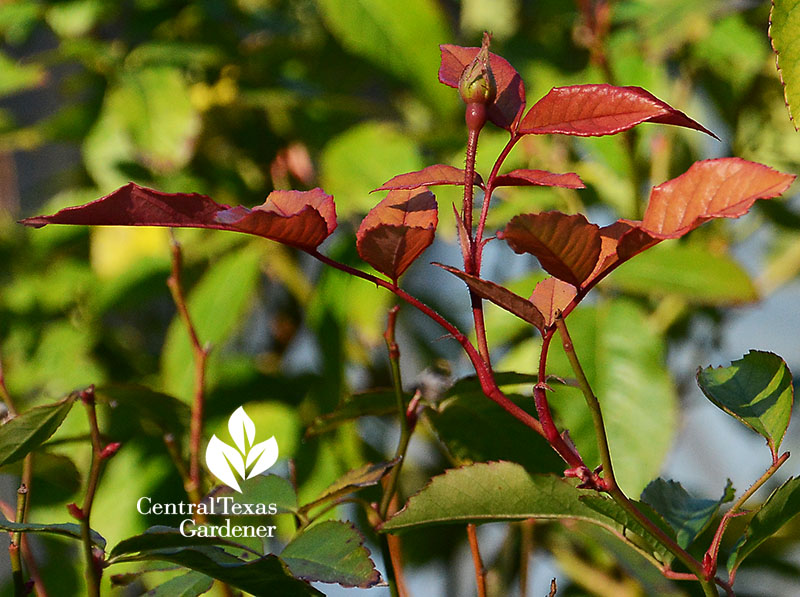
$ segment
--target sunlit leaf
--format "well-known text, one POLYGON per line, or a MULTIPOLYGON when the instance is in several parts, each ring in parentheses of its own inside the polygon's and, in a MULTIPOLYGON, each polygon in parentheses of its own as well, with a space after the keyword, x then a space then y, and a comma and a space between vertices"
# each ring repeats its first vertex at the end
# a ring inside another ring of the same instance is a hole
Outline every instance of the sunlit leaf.
POLYGON ((711 132, 681 112, 671 107, 640 87, 620 87, 604 84, 591 84, 555 88, 533 105, 520 124, 520 133, 577 135, 582 136, 595 136, 615 134, 627 130, 640 123, 651 122, 676 125, 695 129, 714 136, 711 132))
POLYGON ((426 188, 410 191, 390 191, 386 198, 371 210, 361 223, 357 235, 357 247, 360 256, 376 269, 396 281, 414 261, 433 241, 438 220, 437 204, 433 195, 426 188))
POLYGON ((594 269, 601 252, 601 237, 598 226, 588 222, 582 214, 568 215, 555 211, 550 212, 534 213, 515 216, 498 236, 506 241, 517 254, 530 253, 538 259, 544 269, 554 276, 577 287, 588 278, 594 269))
POLYGON ((32 408, 11 419, 0 427, 0 466, 19 460, 49 439, 62 423, 74 404, 78 394, 72 394, 62 400, 55 403, 32 408))
POLYGON ((565 174, 554 173, 542 170, 524 169, 517 169, 502 175, 498 176, 494 179, 494 186, 549 186, 574 189, 579 189, 586 188, 579 176, 574 173, 563 173, 565 174))
MULTIPOLYGON (((503 58, 490 52, 490 66, 496 82, 497 92, 496 98, 489 107, 488 114, 489 120, 498 126, 510 130, 516 128, 516 124, 525 106, 525 90, 523 81, 515 68, 503 58)), ((471 63, 481 49, 476 47, 464 47, 445 44, 440 46, 441 54, 441 63, 439 71, 439 81, 451 87, 458 88, 459 79, 465 67, 471 63)))
POLYGON ((23 219, 22 223, 36 228, 49 224, 145 226, 210 228, 253 234, 305 249, 314 249, 332 233, 336 226, 334 199, 319 189, 308 191, 272 191, 263 205, 250 209, 241 206, 233 207, 216 203, 208 197, 192 193, 165 193, 130 183, 108 195, 84 205, 66 208, 52 215, 23 219))
POLYGON ((582 503, 580 497, 594 492, 577 489, 574 484, 554 475, 531 475, 518 463, 502 462, 478 463, 447 471, 443 474, 435 477, 419 492, 410 498, 405 507, 386 522, 380 529, 385 532, 393 532, 415 527, 470 522, 475 523, 520 520, 532 518, 585 520, 608 528, 615 528, 615 523, 611 519, 582 503))
MULTIPOLYGON (((465 173, 463 169, 443 164, 435 164, 418 171, 402 174, 395 176, 376 189, 374 191, 389 190, 409 190, 418 188, 424 186, 447 185, 464 185, 465 179, 465 173)), ((481 177, 476 173, 475 180, 475 184, 479 186, 483 184, 481 177)))
POLYGON ((556 278, 549 277, 537 284, 530 298, 530 300, 537 309, 543 315, 544 321, 544 327, 550 327, 555 323, 557 315, 566 308, 576 295, 576 290, 574 286, 556 278))
POLYGON ((784 88, 785 99, 789 114, 797 130, 796 116, 800 107, 800 8, 797 3, 791 0, 772 0, 772 8, 770 14, 769 36, 772 42, 772 46, 777 56, 777 66, 784 88))
POLYGON ((647 233, 656 238, 678 238, 710 219, 719 217, 736 218, 747 212, 756 200, 776 197, 785 191, 795 179, 794 175, 784 174, 763 165, 738 158, 721 158, 696 162, 684 174, 653 188, 641 227, 647 233))
POLYGON ((741 359, 733 362, 729 367, 699 369, 697 375, 698 384, 706 396, 717 406, 764 437, 774 457, 776 457, 790 420, 794 397, 791 373, 782 358, 772 353, 760 351, 751 351, 741 359))
POLYGON ((295 577, 305 580, 339 584, 346 587, 368 588, 376 585, 382 580, 370 557, 370 551, 363 545, 364 539, 355 527, 348 523, 337 521, 325 521, 307 528, 293 538, 281 553, 281 558, 295 577))

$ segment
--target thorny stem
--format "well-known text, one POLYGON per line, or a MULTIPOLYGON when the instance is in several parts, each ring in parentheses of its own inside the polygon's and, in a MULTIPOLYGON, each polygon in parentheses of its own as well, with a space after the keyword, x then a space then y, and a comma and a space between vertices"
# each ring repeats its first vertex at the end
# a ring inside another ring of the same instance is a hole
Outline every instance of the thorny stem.
POLYGON ((172 241, 171 245, 172 255, 172 263, 171 274, 167 281, 167 285, 171 293, 178 312, 188 331, 193 353, 195 370, 194 381, 194 392, 191 410, 189 459, 189 483, 184 486, 192 503, 199 504, 201 500, 202 478, 202 470, 200 464, 200 455, 204 417, 206 363, 211 348, 201 344, 189 313, 181 281, 182 254, 180 245, 171 229, 172 241))
POLYGON ((93 503, 104 461, 103 455, 103 446, 97 418, 94 395, 94 388, 90 387, 82 392, 80 397, 86 408, 89 422, 92 448, 92 459, 87 484, 86 494, 80 513, 81 536, 86 564, 86 571, 87 593, 92 597, 99 597, 100 591, 101 568, 95 557, 91 533, 91 525, 90 520, 93 503))
POLYGON ((467 531, 475 572, 478 597, 486 597, 486 573, 480 552, 479 547, 475 524, 469 523, 467 526, 467 531))
MULTIPOLYGON (((473 236, 473 210, 474 196, 475 162, 478 140, 481 128, 469 128, 465 167, 465 177, 462 216, 463 228, 467 234, 466 248, 468 252, 463 255, 465 272, 479 276, 481 264, 477 238, 473 236)), ((490 353, 487 340, 482 300, 471 288, 469 291, 478 348, 479 353, 489 368, 491 368, 490 353)))
MULTIPOLYGON (((789 453, 785 452, 765 471, 763 475, 750 486, 734 503, 727 512, 723 515, 710 546, 704 559, 711 566, 711 570, 707 571, 711 575, 715 574, 718 560, 719 550, 724 533, 731 519, 738 515, 741 509, 750 497, 767 482, 789 457, 789 453)), ((730 581, 732 585, 735 578, 736 568, 730 572, 730 581)))
POLYGON ((538 416, 543 429, 543 435, 554 449, 571 468, 568 472, 573 476, 578 476, 587 482, 591 473, 576 450, 566 442, 564 438, 559 432, 553 420, 546 395, 547 386, 546 381, 546 363, 553 332, 544 335, 540 355, 538 374, 538 381, 534 387, 534 400, 538 416))
POLYGON ((388 290, 423 313, 442 327, 464 348, 476 372, 484 394, 521 422, 544 437, 544 432, 542 426, 536 418, 532 416, 504 395, 497 385, 490 369, 477 350, 460 330, 430 307, 393 284, 375 276, 334 260, 312 249, 305 250, 313 257, 334 268, 359 278, 363 279, 388 290))
POLYGON ((717 595, 713 580, 708 577, 702 563, 694 558, 638 509, 619 487, 613 471, 608 443, 599 403, 585 375, 562 317, 558 317, 556 323, 571 365, 591 411, 605 476, 596 483, 595 489, 607 491, 614 501, 639 522, 647 531, 687 567, 700 582, 706 595, 717 595))

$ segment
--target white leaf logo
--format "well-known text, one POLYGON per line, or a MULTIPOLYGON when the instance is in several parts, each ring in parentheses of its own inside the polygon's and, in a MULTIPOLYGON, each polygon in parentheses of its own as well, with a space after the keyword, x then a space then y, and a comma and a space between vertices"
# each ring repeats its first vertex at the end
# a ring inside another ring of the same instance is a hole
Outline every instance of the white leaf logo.
POLYGON ((254 444, 256 433, 255 424, 246 413, 243 407, 239 407, 230 417, 228 423, 228 430, 235 444, 235 448, 224 442, 214 434, 209 442, 206 451, 206 463, 210 471, 222 482, 238 492, 242 492, 238 481, 252 478, 268 469, 277 461, 279 453, 278 445, 274 436, 265 441, 254 444))

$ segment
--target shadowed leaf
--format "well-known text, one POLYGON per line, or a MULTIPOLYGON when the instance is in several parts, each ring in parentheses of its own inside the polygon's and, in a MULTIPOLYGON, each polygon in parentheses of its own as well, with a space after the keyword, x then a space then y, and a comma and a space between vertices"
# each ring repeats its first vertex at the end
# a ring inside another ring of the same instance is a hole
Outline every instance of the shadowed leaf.
MULTIPOLYGON (((0 518, 0 530, 12 532, 20 532, 54 534, 59 535, 75 539, 79 541, 82 539, 81 528, 80 524, 72 523, 44 524, 24 523, 18 523, 5 520, 1 515, 0 518)), ((90 530, 91 538, 93 544, 104 550, 106 543, 104 538, 94 530, 90 530)))
POLYGON ((642 493, 641 499, 659 513, 675 532, 678 544, 685 549, 707 528, 719 511, 721 505, 732 500, 735 492, 729 479, 720 499, 716 500, 692 498, 678 482, 658 478, 651 482, 642 493))
POLYGON ((651 122, 688 127, 717 137, 701 125, 657 98, 647 91, 639 87, 620 87, 604 84, 588 84, 554 88, 530 108, 519 126, 521 133, 574 135, 579 136, 596 136, 616 134, 644 122, 651 122))
POLYGON ((281 558, 295 577, 305 580, 339 584, 346 587, 368 588, 376 585, 382 580, 370 557, 370 551, 363 545, 364 539, 356 528, 350 524, 338 521, 325 521, 307 528, 294 537, 281 553, 281 558))
POLYGON ((529 253, 537 257, 544 269, 554 276, 577 287, 593 272, 601 252, 601 236, 597 225, 589 223, 582 214, 568 215, 555 211, 517 215, 509 222, 504 231, 499 232, 497 236, 505 240, 516 253, 529 253))
POLYGON ((204 574, 192 571, 173 578, 149 591, 145 595, 149 597, 196 597, 209 591, 212 587, 214 579, 204 574))
POLYGON ((81 206, 66 208, 52 215, 28 218, 21 221, 25 225, 39 227, 49 224, 188 227, 227 230, 260 236, 305 249, 314 249, 331 234, 337 225, 333 198, 319 189, 308 191, 272 191, 263 205, 250 209, 240 206, 232 207, 216 203, 208 197, 199 194, 165 193, 130 183, 106 196, 81 206))
POLYGON ((800 106, 800 6, 793 0, 772 0, 772 5, 769 22, 769 36, 771 40, 773 49, 777 56, 777 67, 784 89, 785 100, 789 113, 790 118, 797 130, 796 115, 800 106))
POLYGON ((800 477, 790 478, 773 492, 751 520, 748 525, 746 533, 740 540, 731 554, 727 563, 728 570, 731 574, 736 570, 743 560, 756 550, 756 548, 780 530, 783 526, 800 513, 800 477))
POLYGON ((304 505, 301 510, 306 511, 312 507, 317 506, 323 503, 353 492, 365 487, 376 485, 383 477, 397 463, 397 459, 387 462, 381 462, 376 464, 368 463, 356 469, 352 469, 340 477, 331 485, 317 498, 311 502, 304 505))
POLYGON ((494 179, 494 187, 505 186, 552 186, 564 188, 579 189, 585 188, 583 182, 577 174, 573 173, 554 173, 542 170, 528 169, 518 169, 499 176, 494 179))
MULTIPOLYGON (((306 430, 306 436, 312 437, 334 429, 346 422, 365 416, 382 416, 397 413, 397 404, 395 395, 393 390, 372 390, 354 394, 341 404, 332 412, 315 418, 306 430)), ((412 397, 408 393, 405 397, 407 403, 412 397)))
POLYGON ((454 268, 438 263, 434 264, 455 275, 464 281, 472 291, 482 298, 490 301, 520 318, 530 323, 542 332, 545 320, 543 316, 532 302, 495 283, 481 279, 454 268))
POLYGON ((536 285, 530 299, 533 304, 544 317, 544 323, 545 327, 551 327, 555 322, 556 316, 569 304, 576 295, 576 291, 575 287, 554 277, 548 277, 536 285))
MULTIPOLYGON (((389 190, 409 190, 418 188, 424 186, 447 185, 464 185, 465 177, 465 173, 463 169, 443 164, 435 164, 418 171, 397 175, 385 183, 374 191, 389 190)), ((483 183, 481 177, 476 173, 475 180, 475 184, 482 187, 483 183)))
POLYGON ((738 158, 722 158, 696 162, 684 174, 653 188, 641 227, 643 231, 656 238, 664 239, 681 237, 709 219, 722 217, 735 218, 747 212, 756 200, 776 197, 785 191, 795 179, 794 175, 784 174, 763 165, 738 158))
MULTIPOLYGON (((525 90, 523 81, 517 71, 503 58, 490 52, 490 66, 497 86, 497 94, 495 99, 489 107, 488 114, 489 120, 501 128, 512 130, 516 128, 516 124, 525 106, 525 90)), ((473 47, 464 47, 445 44, 440 46, 441 54, 441 63, 439 71, 439 81, 453 88, 458 88, 459 79, 465 67, 471 63, 481 48, 473 47)))
POLYGON ((729 367, 699 369, 697 373, 697 381, 704 394, 717 406, 764 437, 774 457, 776 457, 789 423, 793 401, 793 389, 791 373, 782 358, 772 353, 759 351, 751 351, 741 359, 733 362, 729 367))
POLYGON ((74 404, 78 394, 72 394, 62 400, 55 403, 32 408, 11 419, 0 427, 0 466, 19 460, 29 453, 36 449, 51 437, 62 423, 74 404))
POLYGON ((390 191, 386 198, 373 208, 362 221, 357 234, 357 247, 360 256, 377 270, 396 281, 422 252, 433 242, 438 221, 437 206, 434 196, 426 189, 410 191, 402 190, 390 191))

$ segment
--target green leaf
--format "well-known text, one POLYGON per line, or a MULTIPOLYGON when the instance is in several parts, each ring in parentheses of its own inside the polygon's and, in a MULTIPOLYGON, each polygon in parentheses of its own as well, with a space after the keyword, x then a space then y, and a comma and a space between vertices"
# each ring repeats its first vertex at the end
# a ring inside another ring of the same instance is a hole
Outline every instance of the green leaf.
MULTIPOLYGON (((635 533, 645 545, 647 549, 661 561, 665 563, 671 562, 674 557, 664 545, 654 538, 650 534, 639 521, 612 500, 596 495, 588 495, 581 498, 586 505, 616 521, 625 531, 625 536, 629 539, 629 531, 635 533)), ((635 505, 653 522, 670 537, 675 538, 675 532, 664 520, 664 519, 647 504, 639 502, 635 505)))
MULTIPOLYGON (((665 365, 665 347, 663 337, 652 328, 642 307, 628 300, 619 299, 606 302, 595 308, 584 307, 568 316, 567 323, 578 357, 602 408, 615 472, 620 485, 628 495, 638 495, 648 482, 658 475, 664 458, 671 446, 677 427, 677 399, 670 375, 665 365)), ((554 392, 548 394, 550 404, 560 425, 567 429, 590 469, 600 463, 593 423, 581 393, 570 386, 554 386, 554 392)), ((560 342, 554 342, 549 355, 549 373, 568 379, 574 375, 560 342)))
MULTIPOLYGON (((353 395, 339 406, 332 412, 315 418, 306 430, 307 436, 315 436, 332 430, 349 421, 365 416, 383 416, 397 413, 397 402, 393 390, 371 390, 353 395)), ((408 393, 405 397, 406 403, 412 397, 408 393)))
POLYGON ((4 52, 0 52, 0 97, 29 89, 38 85, 44 81, 45 73, 39 65, 24 65, 16 62, 7 56, 4 52))
MULTIPOLYGON (((317 0, 317 4, 328 27, 346 49, 389 71, 399 78, 411 84, 438 110, 447 105, 448 90, 437 83, 437 73, 440 59, 438 44, 447 41, 451 36, 445 17, 438 3, 432 0, 384 0, 380 2, 369 0, 317 0)), ((399 166, 394 173, 409 171, 399 166)))
POLYGON ((627 292, 650 296, 677 295, 693 303, 715 306, 725 306, 751 302, 758 299, 756 288, 746 271, 736 262, 726 255, 710 252, 707 247, 670 243, 657 246, 622 264, 604 283, 627 292))
POLYGON ((685 549, 705 530, 717 514, 721 505, 732 500, 735 492, 729 479, 720 500, 714 500, 693 498, 678 482, 658 478, 651 482, 642 493, 641 499, 659 513, 674 530, 678 544, 685 549))
POLYGON ((430 483, 410 499, 404 508, 383 524, 381 531, 393 532, 420 526, 457 523, 478 523, 530 519, 563 519, 582 520, 611 529, 617 528, 613 520, 584 504, 580 498, 584 495, 594 495, 594 491, 577 489, 575 484, 554 475, 531 475, 519 464, 508 462, 474 463, 432 478, 430 483))
MULTIPOLYGON (((440 403, 438 409, 425 412, 437 436, 446 446, 451 455, 459 462, 484 462, 494 460, 506 460, 519 463, 532 472, 554 472, 563 470, 563 463, 540 435, 531 429, 517 422, 501 407, 484 395, 478 386, 471 388, 464 381, 457 386, 462 388, 459 394, 447 398, 440 403)), ((536 415, 532 397, 506 393, 507 397, 530 413, 536 415)))
POLYGON ((797 127, 795 116, 800 108, 800 7, 795 0, 773 0, 770 16, 770 25, 769 34, 773 48, 777 55, 777 64, 784 87, 785 100, 791 118, 797 127))
POLYGON ((201 573, 192 571, 172 579, 147 592, 146 595, 152 597, 196 597, 209 591, 213 584, 213 578, 201 573))
POLYGON ((347 494, 352 493, 362 488, 372 486, 378 484, 383 477, 391 468, 397 464, 397 459, 389 462, 381 462, 376 464, 368 463, 356 469, 352 469, 341 476, 332 484, 318 497, 303 506, 301 510, 306 511, 327 501, 332 500, 347 494))
MULTIPOLYGON (((82 477, 74 462, 67 456, 37 450, 33 455, 33 484, 36 488, 36 494, 35 501, 37 506, 57 504, 60 506, 74 499, 75 494, 82 488, 82 477)), ((21 477, 24 461, 17 461, 6 468, 3 472, 21 477)))
MULTIPOLYGON (((399 172, 421 170, 423 163, 418 148, 412 139, 387 123, 367 122, 351 128, 328 142, 321 155, 321 184, 336 200, 337 213, 341 219, 357 214, 363 214, 379 202, 380 197, 369 194, 399 172)), ((358 28, 362 31, 363 25, 359 23, 358 28)), ((359 4, 358 0, 351 3, 359 4)))
POLYGON ((53 435, 68 414, 77 398, 77 394, 72 394, 58 402, 33 408, 10 420, 0 427, 0 466, 20 459, 37 448, 53 435))
POLYGON ((212 546, 229 546, 241 550, 246 548, 237 542, 219 537, 209 537, 194 535, 184 536, 178 528, 163 526, 153 526, 141 534, 132 536, 122 540, 113 547, 108 558, 112 564, 115 560, 126 560, 143 559, 135 556, 153 551, 212 546))
POLYGON ((325 595, 303 581, 293 577, 286 566, 277 556, 269 555, 253 560, 246 561, 230 554, 219 548, 210 546, 199 546, 183 548, 161 549, 142 552, 128 559, 162 561, 169 562, 199 572, 254 595, 278 595, 289 597, 321 596, 325 595))
POLYGON ((794 396, 791 373, 782 358, 772 353, 759 351, 751 351, 741 359, 733 362, 729 367, 698 369, 697 381, 704 394, 717 406, 764 437, 774 457, 776 457, 790 420, 794 396))
POLYGON ((240 503, 255 504, 259 503, 276 505, 278 513, 293 513, 297 511, 297 498, 294 488, 288 480, 273 474, 261 475, 240 482, 242 492, 238 493, 230 487, 222 486, 215 492, 215 496, 222 497, 230 496, 234 498, 234 503, 240 503))
POLYGON ((789 479, 772 493, 750 522, 745 535, 739 542, 729 558, 727 565, 729 573, 735 571, 743 560, 755 551, 757 547, 777 532, 785 524, 800 513, 800 477, 789 479))
POLYGON ((376 585, 382 580, 370 557, 370 552, 363 544, 363 537, 351 524, 338 521, 325 521, 308 528, 294 537, 281 554, 281 558, 296 577, 306 580, 340 584, 346 587, 368 588, 376 585))
MULTIPOLYGON (((0 529, 5 531, 54 534, 82 541, 81 526, 75 523, 41 524, 11 522, 0 516, 0 529)), ((104 550, 106 541, 100 534, 93 530, 90 531, 92 543, 104 550)))
MULTIPOLYGON (((219 349, 221 344, 233 334, 245 314, 257 285, 259 274, 260 251, 253 245, 224 256, 214 263, 188 295, 188 309, 201 343, 209 343, 218 348, 211 353, 208 363, 208 378, 210 385, 214 378, 214 368, 219 366, 219 349)), ((187 329, 177 315, 168 329, 161 360, 164 388, 167 393, 188 401, 192 396, 194 380, 193 355, 187 329)))

